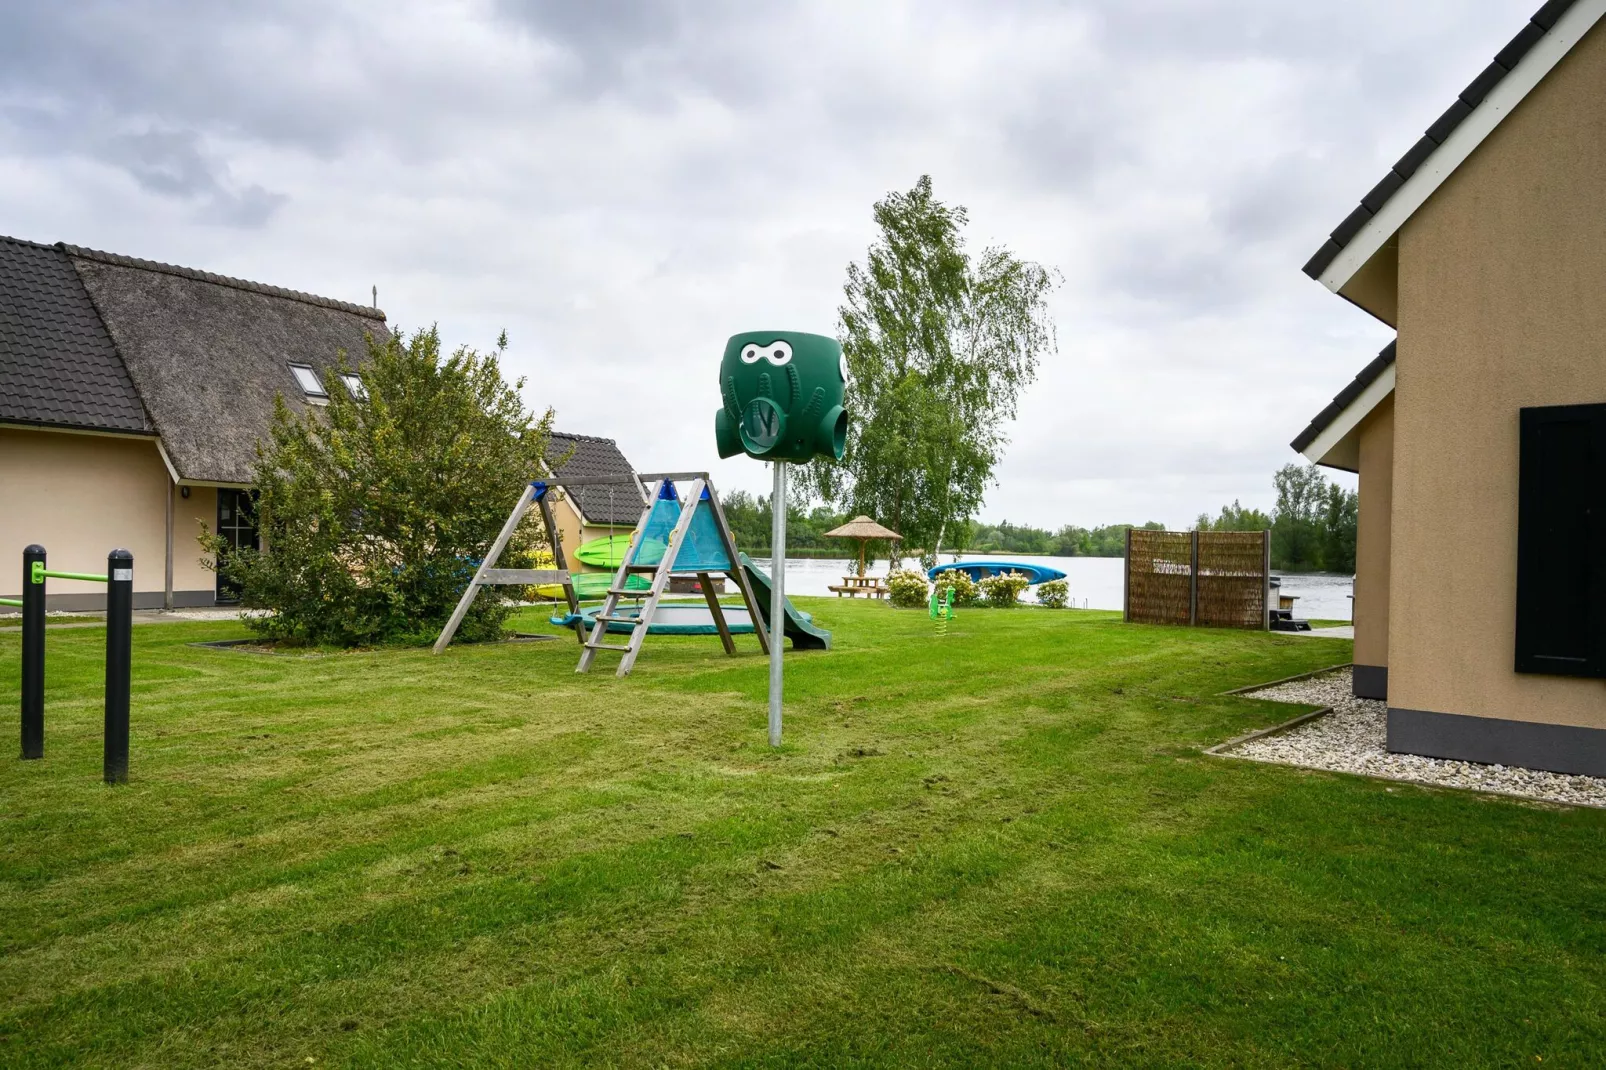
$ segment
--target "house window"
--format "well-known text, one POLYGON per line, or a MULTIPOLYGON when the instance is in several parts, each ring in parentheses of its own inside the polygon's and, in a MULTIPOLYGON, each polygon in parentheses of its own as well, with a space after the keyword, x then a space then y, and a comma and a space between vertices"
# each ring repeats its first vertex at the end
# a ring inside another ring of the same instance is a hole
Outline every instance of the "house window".
POLYGON ((342 373, 341 378, 348 390, 355 399, 366 400, 367 392, 360 376, 355 373, 342 373))
POLYGON ((318 375, 310 365, 291 362, 289 366, 298 384, 307 396, 313 398, 327 398, 327 393, 318 375))
POLYGON ((1525 408, 1520 413, 1516 662, 1517 672, 1596 677, 1606 676, 1606 404, 1525 408))

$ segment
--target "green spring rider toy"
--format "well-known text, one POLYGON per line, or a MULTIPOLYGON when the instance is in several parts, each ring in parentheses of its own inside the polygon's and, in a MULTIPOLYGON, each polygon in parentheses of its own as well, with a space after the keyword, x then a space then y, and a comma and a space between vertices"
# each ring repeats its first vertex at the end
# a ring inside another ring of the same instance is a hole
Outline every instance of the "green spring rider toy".
POLYGON ((948 625, 955 615, 953 607, 954 593, 954 587, 947 587, 944 592, 934 588, 929 601, 929 614, 936 622, 936 632, 939 637, 946 637, 948 625))

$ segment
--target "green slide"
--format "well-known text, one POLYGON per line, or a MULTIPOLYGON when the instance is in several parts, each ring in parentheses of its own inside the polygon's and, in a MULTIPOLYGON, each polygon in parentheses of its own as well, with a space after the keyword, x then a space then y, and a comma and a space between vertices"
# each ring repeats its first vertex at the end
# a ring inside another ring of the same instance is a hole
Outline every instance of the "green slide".
MULTIPOLYGON (((784 634, 791 639, 794 650, 830 650, 831 633, 815 626, 807 616, 799 612, 787 598, 785 604, 784 634)), ((769 624, 771 589, 769 577, 755 565, 745 553, 739 553, 740 564, 753 591, 767 628, 769 624)))

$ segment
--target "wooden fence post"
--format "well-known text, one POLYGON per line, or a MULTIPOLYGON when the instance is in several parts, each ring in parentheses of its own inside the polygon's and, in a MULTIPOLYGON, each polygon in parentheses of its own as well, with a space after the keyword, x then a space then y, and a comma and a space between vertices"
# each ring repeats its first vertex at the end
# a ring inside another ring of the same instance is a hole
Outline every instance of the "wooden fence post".
POLYGON ((1199 548, 1200 532, 1196 529, 1191 533, 1190 585, 1190 603, 1189 622, 1190 626, 1196 626, 1198 621, 1199 585, 1199 548))
POLYGON ((1270 572, 1271 568, 1270 541, 1271 533, 1268 529, 1262 532, 1263 554, 1262 584, 1263 590, 1263 630, 1271 631, 1271 582, 1270 572))
POLYGON ((1130 603, 1131 593, 1132 547, 1132 530, 1129 526, 1125 533, 1123 608, 1123 622, 1131 623, 1131 607, 1130 603))

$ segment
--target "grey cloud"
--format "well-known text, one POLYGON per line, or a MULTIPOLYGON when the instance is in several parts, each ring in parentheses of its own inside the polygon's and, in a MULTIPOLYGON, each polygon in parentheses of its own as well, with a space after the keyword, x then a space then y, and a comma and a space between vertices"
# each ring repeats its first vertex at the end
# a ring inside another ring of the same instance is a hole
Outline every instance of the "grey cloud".
MULTIPOLYGON (((1286 441, 1379 348, 1381 329, 1298 274, 1306 255, 1522 22, 1538 0, 995 0, 748 2, 732 0, 283 0, 247 5, 184 0, 0 1, 0 210, 43 240, 62 238, 342 296, 366 296, 372 283, 399 322, 439 322, 449 339, 482 341, 505 324, 515 341, 508 371, 531 376, 530 402, 557 404, 564 427, 618 437, 640 465, 716 469, 723 485, 757 487, 763 473, 710 458, 704 361, 731 328, 777 321, 831 330, 845 265, 870 243, 870 202, 931 172, 941 196, 971 207, 973 246, 1000 243, 1067 274, 1056 297, 1062 352, 1029 397, 986 512, 1053 524, 1111 517, 1098 494, 1162 497, 1179 520, 1221 502, 1178 497, 1177 472, 1227 483, 1289 460, 1286 441), (573 388, 576 363, 608 370, 610 393, 573 388)), ((1223 498, 1264 490, 1265 474, 1223 498)))

